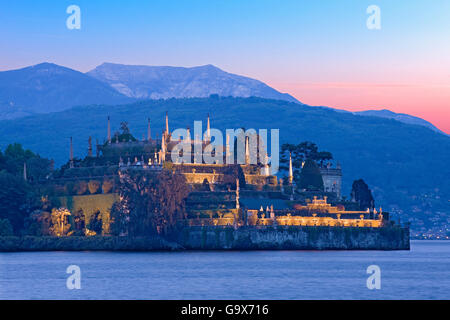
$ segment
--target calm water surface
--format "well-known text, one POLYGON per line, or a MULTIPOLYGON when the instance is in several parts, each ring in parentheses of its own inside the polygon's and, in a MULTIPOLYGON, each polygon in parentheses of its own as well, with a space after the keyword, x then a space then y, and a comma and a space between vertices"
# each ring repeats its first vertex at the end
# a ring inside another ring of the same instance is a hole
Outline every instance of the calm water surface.
POLYGON ((0 253, 0 299, 450 299, 450 241, 411 241, 411 251, 264 251, 242 252, 182 252, 168 253, 72 252, 0 253), (81 290, 69 290, 66 286, 66 268, 70 265, 78 265, 81 269, 81 290), (381 268, 381 290, 370 290, 366 288, 367 267, 374 264, 381 268))

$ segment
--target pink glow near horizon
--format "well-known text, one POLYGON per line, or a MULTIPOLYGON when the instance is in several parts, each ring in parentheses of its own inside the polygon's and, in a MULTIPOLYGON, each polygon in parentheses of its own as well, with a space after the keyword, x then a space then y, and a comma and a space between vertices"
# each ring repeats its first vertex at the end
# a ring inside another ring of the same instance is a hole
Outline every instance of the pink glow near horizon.
POLYGON ((387 109, 397 113, 404 113, 424 119, 430 122, 438 128, 446 133, 450 133, 450 119, 449 115, 450 101, 450 85, 440 85, 398 84, 394 83, 390 84, 380 83, 270 83, 270 85, 282 92, 289 93, 302 102, 309 105, 318 106, 326 106, 351 111, 376 110, 387 109))

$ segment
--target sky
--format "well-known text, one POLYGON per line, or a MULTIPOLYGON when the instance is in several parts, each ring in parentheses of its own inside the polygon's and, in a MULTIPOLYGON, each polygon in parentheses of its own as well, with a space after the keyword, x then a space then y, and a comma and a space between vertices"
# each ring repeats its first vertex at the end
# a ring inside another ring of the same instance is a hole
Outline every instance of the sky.
POLYGON ((194 66, 212 64, 226 71, 258 79, 280 91, 289 93, 308 105, 328 106, 353 111, 372 109, 387 109, 420 117, 432 123, 445 132, 450 133, 450 1, 446 0, 323 0, 319 1, 281 0, 192 0, 64 1, 12 1, 0 0, 0 71, 15 69, 47 61, 85 72, 104 62, 147 65, 194 66), (81 13, 81 29, 67 29, 66 20, 71 15, 65 12, 69 5, 79 5, 81 13), (368 29, 366 22, 371 15, 365 11, 371 4, 380 7, 380 29, 368 29))

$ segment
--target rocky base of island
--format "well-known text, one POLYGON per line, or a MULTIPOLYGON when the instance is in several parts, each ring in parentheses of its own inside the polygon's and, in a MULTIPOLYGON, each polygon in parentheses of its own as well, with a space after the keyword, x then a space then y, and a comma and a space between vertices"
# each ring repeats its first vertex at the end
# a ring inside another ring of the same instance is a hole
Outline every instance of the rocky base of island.
POLYGON ((0 252, 31 251, 168 251, 191 250, 406 250, 410 250, 409 228, 401 227, 368 228, 346 227, 279 227, 265 227, 261 228, 249 227, 243 227, 236 229, 232 227, 189 227, 168 238, 156 237, 132 237, 100 236, 84 237, 72 236, 68 237, 34 236, 14 237, 16 236, 0 237, 0 252))

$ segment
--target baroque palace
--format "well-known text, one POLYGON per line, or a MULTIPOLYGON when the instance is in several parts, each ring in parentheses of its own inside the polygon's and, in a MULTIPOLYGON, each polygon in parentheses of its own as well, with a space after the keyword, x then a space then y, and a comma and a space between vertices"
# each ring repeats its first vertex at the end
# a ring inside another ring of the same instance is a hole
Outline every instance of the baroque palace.
MULTIPOLYGON (((293 177, 292 159, 289 159, 289 169, 283 177, 271 174, 271 170, 267 161, 250 162, 250 137, 245 136, 245 160, 243 164, 231 164, 226 161, 230 151, 230 145, 237 142, 227 140, 224 150, 222 163, 207 164, 203 162, 196 163, 194 149, 196 142, 204 151, 211 143, 211 131, 209 114, 207 121, 207 128, 204 139, 191 139, 189 129, 187 137, 182 141, 189 145, 190 154, 183 154, 193 161, 181 162, 173 161, 170 154, 181 141, 173 138, 169 128, 169 119, 166 113, 165 128, 160 138, 152 139, 150 121, 148 119, 147 136, 139 140, 135 139, 129 131, 126 124, 122 123, 122 132, 112 135, 109 116, 107 124, 107 137, 103 144, 97 141, 94 155, 92 139, 89 137, 87 155, 84 159, 74 159, 72 137, 70 141, 70 160, 58 173, 41 185, 43 194, 48 194, 58 201, 59 206, 67 208, 71 212, 82 210, 87 217, 94 214, 101 214, 104 234, 109 233, 110 210, 114 202, 118 200, 117 188, 122 173, 129 170, 141 170, 158 173, 162 170, 169 170, 183 174, 191 190, 186 202, 186 216, 182 223, 188 226, 266 226, 274 225, 321 226, 382 227, 389 219, 388 214, 376 209, 361 211, 355 202, 342 200, 341 185, 342 172, 339 165, 334 168, 329 164, 320 168, 324 186, 323 191, 310 191, 297 189, 293 177)), ((264 147, 258 144, 258 149, 264 147)))

